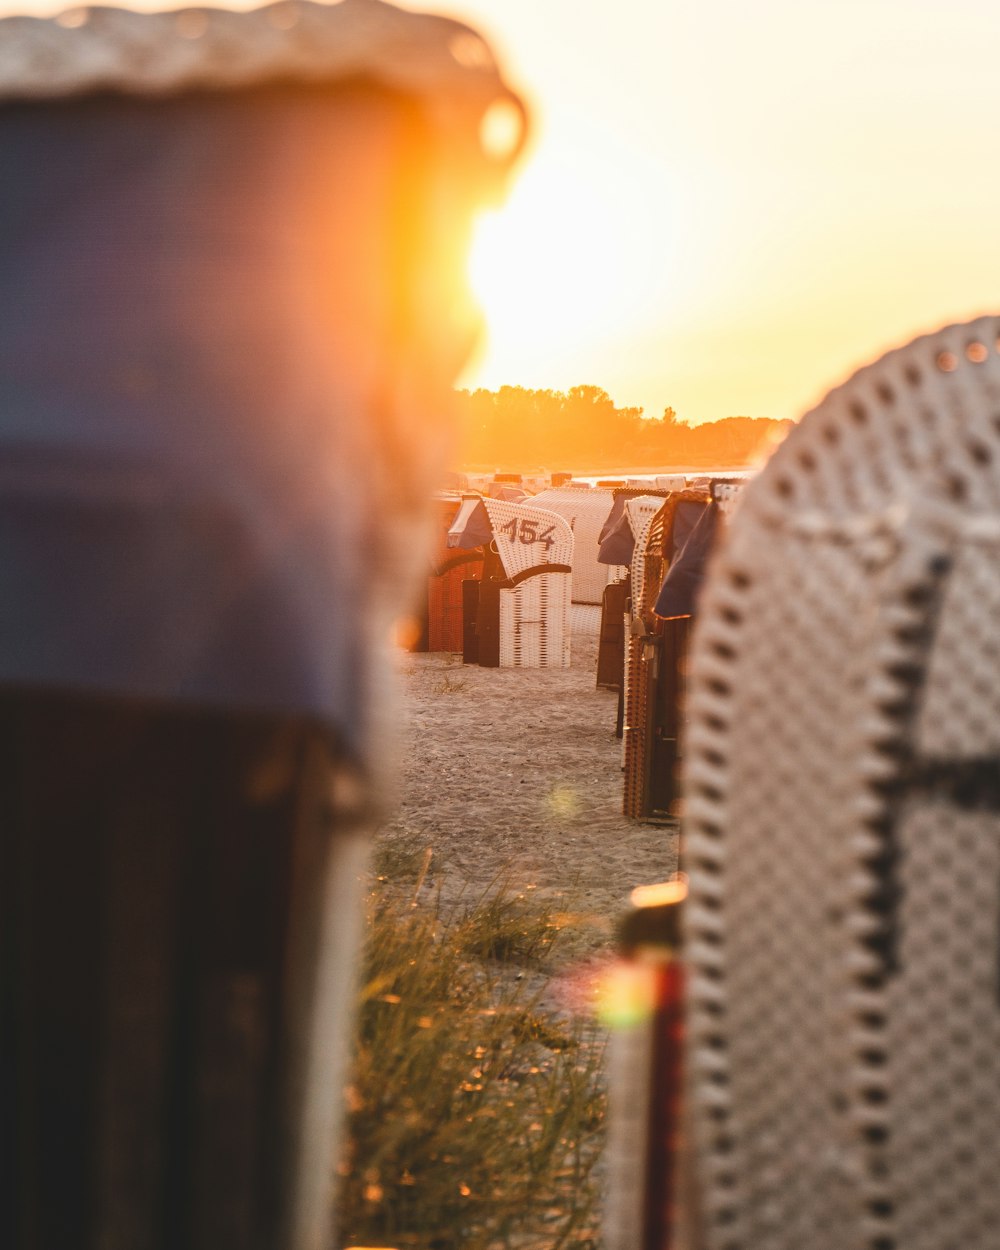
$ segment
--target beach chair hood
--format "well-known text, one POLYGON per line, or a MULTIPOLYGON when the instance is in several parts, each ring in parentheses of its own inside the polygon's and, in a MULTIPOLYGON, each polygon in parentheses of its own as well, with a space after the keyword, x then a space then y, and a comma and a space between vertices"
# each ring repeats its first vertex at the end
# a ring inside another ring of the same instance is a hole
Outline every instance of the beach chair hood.
POLYGON ((795 426, 739 501, 704 588, 691 654, 685 768, 684 868, 690 878, 683 937, 689 977, 686 1063, 697 1210, 707 1250, 841 1250, 848 1245, 923 1250, 999 1244, 1000 1214, 995 1180, 1000 1161, 1000 954, 997 885, 1000 880, 1000 424, 1000 317, 986 317, 917 339, 856 373, 795 426))
POLYGON ((12 609, 0 619, 0 682, 59 686, 127 696, 313 714, 355 741, 364 734, 368 657, 382 617, 400 603, 426 499, 446 440, 441 415, 480 324, 462 274, 475 211, 499 195, 523 133, 521 108, 481 38, 459 23, 361 0, 326 6, 302 1, 242 13, 198 8, 155 14, 89 7, 52 19, 0 19, 0 274, 7 311, 0 322, 0 597, 12 609), (505 142, 493 134, 498 114, 512 127, 505 142))
POLYGON ((493 537, 493 526, 481 496, 464 497, 448 532, 447 543, 448 548, 471 549, 489 545, 493 537))

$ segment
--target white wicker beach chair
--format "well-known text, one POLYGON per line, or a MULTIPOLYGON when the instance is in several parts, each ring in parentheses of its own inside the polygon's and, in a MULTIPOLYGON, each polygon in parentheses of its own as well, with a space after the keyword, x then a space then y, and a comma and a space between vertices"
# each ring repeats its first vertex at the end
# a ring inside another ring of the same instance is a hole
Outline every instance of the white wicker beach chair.
POLYGON ((569 622, 571 637, 592 637, 596 638, 600 635, 602 609, 600 605, 571 602, 569 610, 569 622))
POLYGON ((483 499, 493 529, 495 545, 510 585, 500 590, 500 667, 568 667, 570 662, 570 635, 568 614, 570 603, 570 577, 574 546, 573 533, 568 523, 557 514, 529 505, 483 499))
POLYGON ((684 937, 689 976, 688 1088, 700 1248, 718 1250, 996 1250, 1000 1229, 1000 742, 1000 316, 924 336, 857 373, 804 418, 746 490, 702 598, 690 674, 684 865, 691 881, 684 937))
POLYGON ((643 495, 626 501, 625 510, 636 544, 636 552, 648 534, 648 527, 653 518, 664 504, 664 496, 643 495))
MULTIPOLYGON (((616 689, 622 696, 625 646, 625 614, 630 587, 627 564, 613 565, 614 560, 630 560, 635 548, 636 532, 646 514, 651 516, 662 504, 666 496, 665 491, 655 495, 643 495, 636 488, 628 487, 615 491, 612 509, 601 535, 598 559, 603 563, 612 563, 612 579, 604 589, 599 623, 600 639, 597 661, 596 686, 616 689), (629 505, 641 499, 641 503, 629 510, 629 505)), ((624 707, 620 701, 618 727, 620 732, 624 707)))
POLYGON ((554 512, 566 519, 574 535, 572 597, 573 603, 601 605, 604 588, 607 584, 624 576, 624 569, 600 564, 598 560, 598 538, 611 510, 615 493, 609 489, 563 486, 542 491, 531 500, 535 506, 554 512))
POLYGON ((710 491, 712 499, 718 506, 722 514, 728 518, 731 516, 747 484, 748 479, 731 480, 723 479, 710 482, 710 491))
POLYGON ((658 509, 652 513, 636 515, 635 548, 630 571, 633 593, 630 617, 640 615, 646 606, 644 593, 646 552, 649 533, 652 523, 658 509))
POLYGON ((669 474, 667 475, 657 475, 653 481, 657 489, 671 491, 671 492, 685 489, 687 482, 685 474, 669 474))

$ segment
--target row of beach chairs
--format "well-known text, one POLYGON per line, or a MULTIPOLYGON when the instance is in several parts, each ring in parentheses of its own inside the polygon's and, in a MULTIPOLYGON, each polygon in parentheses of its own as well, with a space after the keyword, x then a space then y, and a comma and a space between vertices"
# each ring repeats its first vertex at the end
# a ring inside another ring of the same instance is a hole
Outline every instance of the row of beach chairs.
POLYGON ((684 489, 684 477, 658 479, 676 486, 672 492, 651 482, 628 486, 610 483, 597 487, 574 483, 550 487, 532 496, 498 478, 488 485, 493 494, 440 492, 433 499, 433 547, 412 650, 462 652, 466 662, 489 666, 548 667, 569 665, 571 636, 602 636, 598 666, 598 685, 622 686, 621 622, 609 624, 609 598, 627 585, 638 532, 669 497, 684 489), (618 630, 618 650, 606 640, 618 630))
POLYGON ((465 662, 487 667, 568 667, 572 635, 598 635, 596 685, 619 691, 617 732, 623 739, 623 811, 632 818, 658 820, 678 817, 680 800, 678 777, 683 676, 695 589, 720 520, 733 506, 746 479, 705 478, 688 486, 682 478, 671 491, 651 484, 591 488, 568 483, 520 500, 496 497, 510 488, 506 482, 491 483, 495 494, 437 495, 433 502, 435 541, 417 650, 462 652, 465 662), (665 592, 669 573, 676 584, 665 592))

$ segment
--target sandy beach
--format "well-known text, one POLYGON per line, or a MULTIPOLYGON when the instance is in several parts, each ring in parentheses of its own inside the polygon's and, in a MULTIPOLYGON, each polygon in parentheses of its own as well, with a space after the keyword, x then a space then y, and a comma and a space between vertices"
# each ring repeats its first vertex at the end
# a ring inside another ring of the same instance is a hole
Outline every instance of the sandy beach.
POLYGON ((463 665, 459 655, 396 653, 398 758, 394 810, 379 832, 379 841, 432 851, 423 890, 439 892, 444 906, 473 899, 502 879, 516 890, 534 889, 574 917, 563 950, 593 950, 605 945, 634 885, 662 880, 676 869, 676 829, 633 822, 622 815, 621 743, 614 735, 617 695, 595 685, 596 638, 576 636, 572 644, 573 663, 569 669, 488 669, 463 665))

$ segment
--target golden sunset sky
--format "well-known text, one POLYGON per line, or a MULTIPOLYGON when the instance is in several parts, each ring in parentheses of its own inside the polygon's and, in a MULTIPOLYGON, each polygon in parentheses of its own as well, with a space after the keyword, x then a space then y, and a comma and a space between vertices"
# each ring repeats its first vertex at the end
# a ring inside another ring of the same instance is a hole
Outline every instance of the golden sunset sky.
POLYGON ((491 322, 491 344, 465 384, 565 387, 591 382, 656 416, 669 404, 690 421, 738 414, 797 417, 857 366, 922 331, 1000 307, 1000 1, 990 0, 612 0, 450 0, 437 4, 409 4, 462 17, 488 36, 535 109, 536 139, 507 208, 483 229, 473 269, 491 322))
MULTIPOLYGON (((482 223, 471 266, 490 324, 490 341, 462 383, 495 387, 505 383, 562 389, 581 383, 601 385, 617 401, 659 416, 667 404, 691 421, 734 415, 796 417, 858 365, 924 330, 1000 308, 1000 0, 528 0, 410 0, 407 6, 460 16, 487 36, 533 108, 535 136, 506 208, 482 223)), ((57 0, 0 0, 0 11, 50 13, 66 6, 57 0)), ((146 0, 135 7, 178 7, 146 0)))

